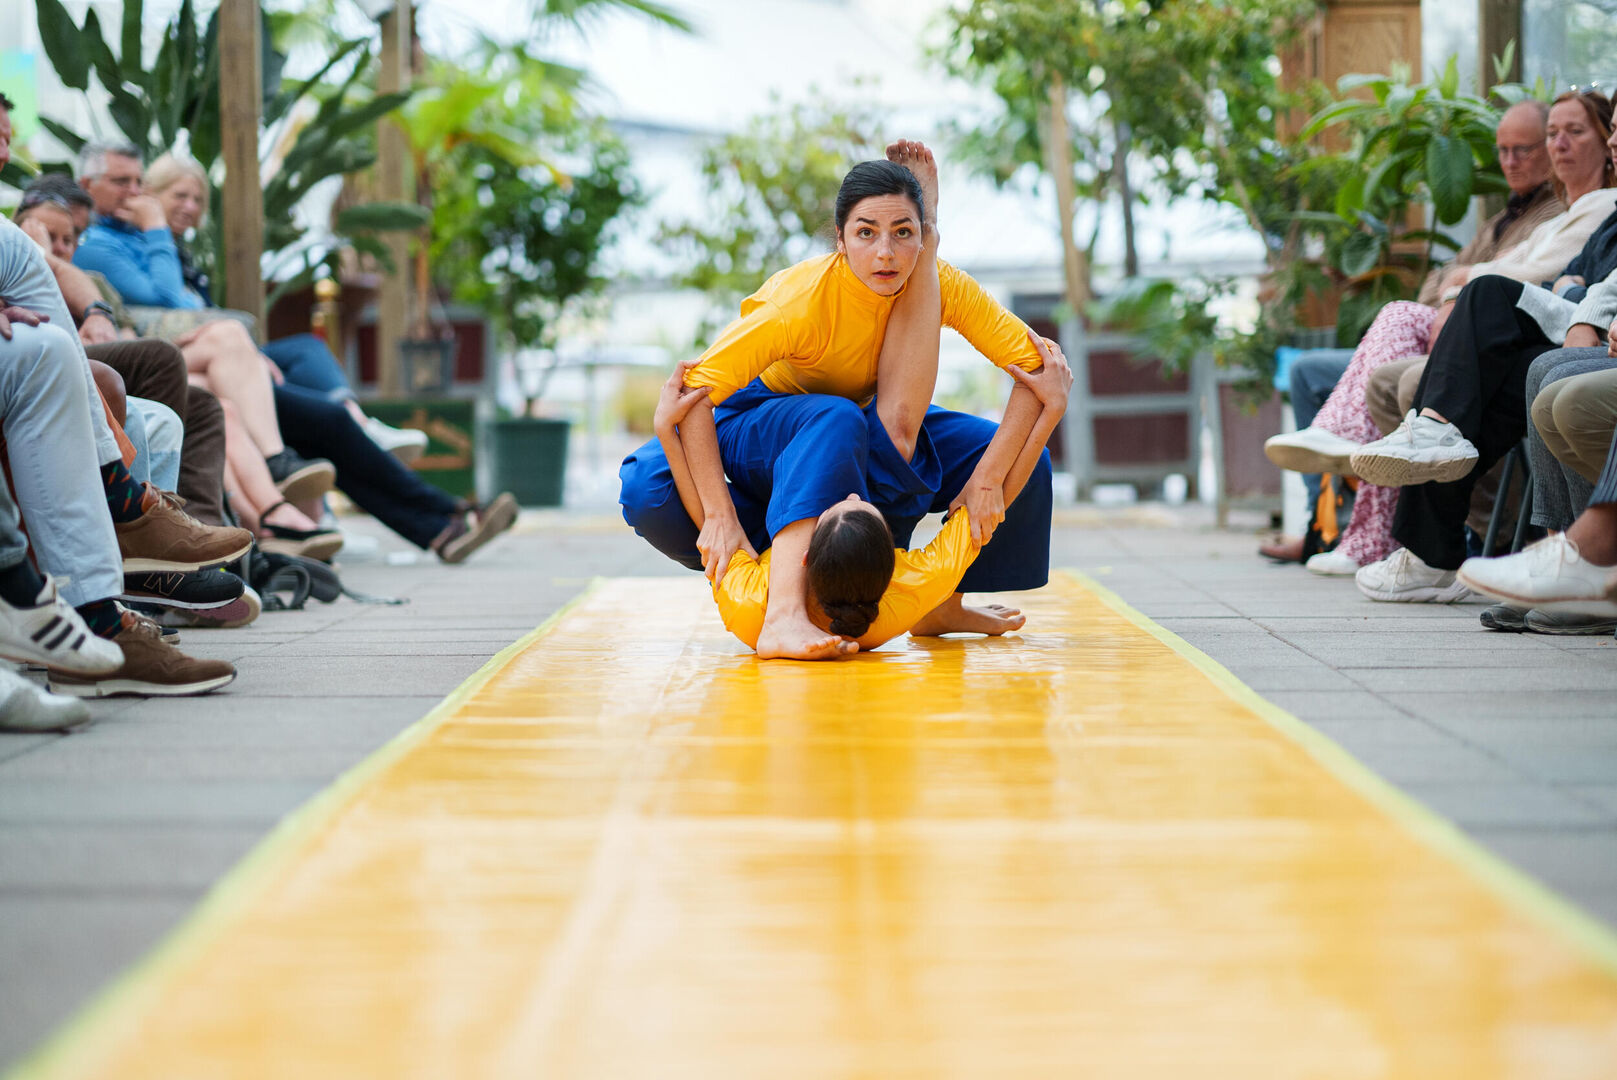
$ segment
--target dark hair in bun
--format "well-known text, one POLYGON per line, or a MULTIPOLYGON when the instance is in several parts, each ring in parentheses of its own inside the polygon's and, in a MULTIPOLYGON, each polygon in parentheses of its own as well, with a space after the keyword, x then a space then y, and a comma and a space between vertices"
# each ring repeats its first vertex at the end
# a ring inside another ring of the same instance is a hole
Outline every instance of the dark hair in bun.
POLYGON ((892 535, 881 515, 853 509, 820 521, 811 537, 807 558, 807 581, 810 592, 830 620, 830 632, 853 638, 863 635, 879 613, 879 601, 892 579, 895 561, 892 535))

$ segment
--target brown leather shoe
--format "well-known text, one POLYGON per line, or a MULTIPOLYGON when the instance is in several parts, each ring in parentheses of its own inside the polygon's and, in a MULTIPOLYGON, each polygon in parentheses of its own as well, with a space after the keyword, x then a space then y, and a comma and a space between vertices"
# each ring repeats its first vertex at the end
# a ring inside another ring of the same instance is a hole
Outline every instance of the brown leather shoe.
POLYGON ((102 676, 72 676, 49 671, 49 685, 53 692, 76 697, 105 697, 121 695, 156 696, 186 696, 203 694, 224 686, 235 678, 237 672, 229 662, 191 658, 163 640, 161 628, 149 618, 128 610, 122 612, 122 629, 111 639, 123 651, 124 663, 119 670, 102 676))
POLYGON ((1290 539, 1283 536, 1277 536, 1270 542, 1259 546, 1259 554, 1267 558, 1284 563, 1302 563, 1303 557, 1304 539, 1290 539))
POLYGON ((457 516, 438 538, 432 542, 431 547, 443 562, 452 564, 462 562, 478 549, 514 524, 520 509, 513 495, 505 491, 484 507, 471 509, 457 516))
POLYGON ((246 529, 205 525, 183 512, 184 499, 147 484, 143 516, 129 522, 115 523, 125 573, 161 571, 188 572, 217 567, 241 557, 251 547, 252 535, 246 529))

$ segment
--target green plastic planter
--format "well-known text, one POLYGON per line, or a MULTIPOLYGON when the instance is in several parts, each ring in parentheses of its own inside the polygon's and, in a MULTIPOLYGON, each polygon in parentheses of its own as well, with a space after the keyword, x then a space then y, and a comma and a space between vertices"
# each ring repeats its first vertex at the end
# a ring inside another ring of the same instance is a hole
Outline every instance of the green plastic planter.
POLYGON ((490 427, 494 491, 511 491, 522 506, 535 507, 562 506, 570 424, 567 420, 543 418, 518 418, 494 421, 490 427))

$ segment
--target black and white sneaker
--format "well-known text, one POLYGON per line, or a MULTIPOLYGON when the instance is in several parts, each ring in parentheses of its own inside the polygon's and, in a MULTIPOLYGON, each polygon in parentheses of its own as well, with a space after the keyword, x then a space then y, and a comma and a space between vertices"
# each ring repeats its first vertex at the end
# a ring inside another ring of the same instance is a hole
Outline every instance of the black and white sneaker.
POLYGON ((58 595, 58 580, 46 575, 44 586, 32 605, 17 608, 0 598, 0 658, 43 665, 74 674, 99 675, 118 670, 123 661, 118 646, 93 634, 78 613, 58 595))
POLYGON ((262 610, 262 602, 257 592, 248 586, 237 599, 221 606, 206 609, 164 608, 156 605, 136 603, 129 605, 131 609, 148 616, 163 630, 164 640, 172 644, 178 644, 179 628, 218 629, 233 629, 248 625, 257 619, 262 610))
POLYGON ((157 572, 124 574, 124 592, 119 598, 126 603, 196 610, 203 610, 224 607, 241 597, 245 586, 241 578, 226 571, 216 569, 199 572, 157 572))

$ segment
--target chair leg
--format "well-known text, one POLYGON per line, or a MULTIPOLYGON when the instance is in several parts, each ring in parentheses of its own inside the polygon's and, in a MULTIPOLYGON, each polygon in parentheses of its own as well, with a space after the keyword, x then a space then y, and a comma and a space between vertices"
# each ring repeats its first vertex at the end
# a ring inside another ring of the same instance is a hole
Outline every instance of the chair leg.
POLYGON ((1534 486, 1534 478, 1530 472, 1526 478, 1520 505, 1519 513, 1511 549, 1512 554, 1522 549, 1526 533, 1531 521, 1534 486))
POLYGON ((1521 456, 1519 448, 1513 447, 1507 454, 1504 468, 1502 469, 1499 488, 1496 494, 1481 552, 1483 557, 1490 557, 1494 554, 1496 542, 1500 532, 1514 479, 1518 460, 1521 456))

